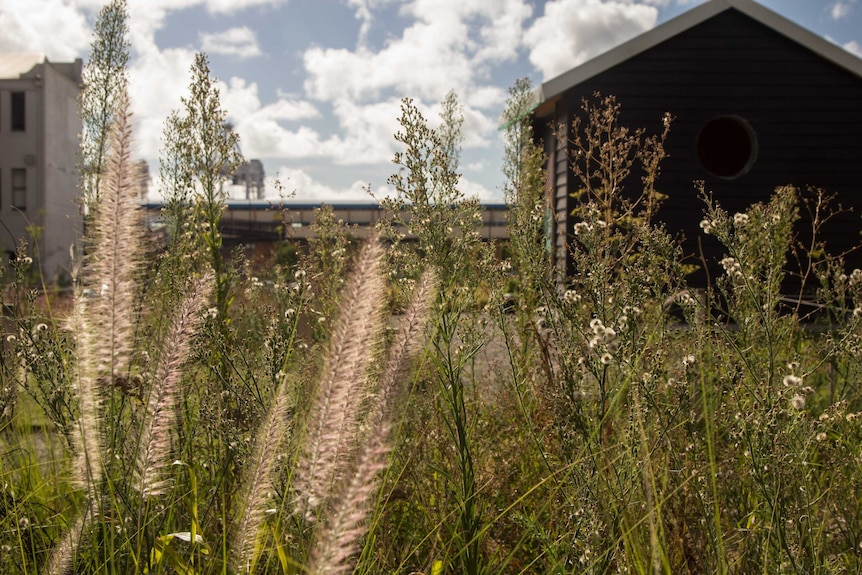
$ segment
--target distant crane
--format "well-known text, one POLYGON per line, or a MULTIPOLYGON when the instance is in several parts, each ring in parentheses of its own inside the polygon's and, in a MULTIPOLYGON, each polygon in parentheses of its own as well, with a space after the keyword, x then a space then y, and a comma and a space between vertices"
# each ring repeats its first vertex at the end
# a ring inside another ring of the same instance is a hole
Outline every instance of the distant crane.
MULTIPOLYGON (((258 199, 263 199, 265 194, 264 180, 265 174, 261 160, 253 159, 241 164, 230 176, 231 182, 234 186, 245 185, 245 200, 258 199)), ((240 157, 244 157, 242 153, 237 139, 235 146, 236 150, 240 157)), ((233 126, 229 122, 225 127, 226 130, 233 130, 233 126)))

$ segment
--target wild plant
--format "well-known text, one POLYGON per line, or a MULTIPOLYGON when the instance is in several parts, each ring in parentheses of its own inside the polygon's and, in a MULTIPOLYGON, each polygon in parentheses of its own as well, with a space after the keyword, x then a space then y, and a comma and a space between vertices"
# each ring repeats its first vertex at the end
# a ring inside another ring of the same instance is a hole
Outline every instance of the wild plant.
MULTIPOLYGON (((483 555, 483 511, 478 495, 478 482, 472 433, 479 415, 472 408, 480 393, 471 383, 471 366, 483 343, 485 335, 478 316, 478 296, 483 289, 493 289, 491 252, 478 236, 483 217, 477 200, 465 197, 458 187, 458 165, 463 117, 456 95, 450 92, 442 106, 441 127, 433 130, 412 100, 402 100, 401 131, 394 136, 406 149, 396 154, 393 162, 402 168, 388 180, 398 193, 397 198, 381 202, 389 216, 383 223, 392 240, 400 245, 399 229, 404 229, 418 239, 415 251, 408 248, 392 250, 392 274, 398 285, 412 286, 422 268, 432 270, 439 279, 439 291, 434 307, 435 329, 431 339, 434 351, 430 359, 434 368, 428 392, 434 400, 447 437, 455 447, 451 459, 445 463, 444 492, 456 511, 451 520, 444 521, 451 547, 444 555, 451 569, 474 575, 487 569, 483 555)), ((437 529, 433 518, 428 528, 437 529)))
MULTIPOLYGON (((857 418, 843 377, 855 369, 847 359, 858 329, 856 275, 844 275, 841 259, 828 256, 816 234, 802 245, 793 228, 799 217, 796 189, 780 187, 771 199, 730 217, 705 194, 706 212, 701 228, 726 246, 717 292, 697 293, 685 286, 679 248, 652 220, 662 199, 656 188, 664 135, 652 137, 617 126, 618 105, 606 98, 598 109, 586 104, 584 121, 575 121, 570 139, 573 172, 582 184, 570 252, 572 270, 566 290, 555 295, 550 285, 538 314, 542 347, 556 437, 543 438, 541 454, 552 475, 549 490, 562 503, 552 512, 557 529, 550 534, 537 528, 535 514, 521 516, 524 525, 545 551, 540 562, 546 572, 578 565, 589 573, 628 570, 663 572, 826 572, 855 563, 847 553, 857 541, 835 531, 835 525, 859 522, 856 504, 821 505, 830 490, 847 490, 854 463, 848 466, 829 458, 838 451, 848 456, 846 438, 857 432, 843 426, 857 418), (803 326, 800 298, 788 299, 787 285, 810 286, 813 280, 820 284, 816 297, 831 321, 810 332, 803 326), (632 191, 632 168, 642 165, 641 190, 632 191), (681 325, 671 310, 679 310, 687 322, 681 325)), ((809 225, 816 233, 832 213, 820 196, 809 225)), ((522 223, 512 233, 530 233, 522 223)))
POLYGON ((4 385, 2 390, 3 402, 1 422, 11 424, 19 398, 28 397, 37 404, 45 406, 45 414, 56 431, 67 441, 71 441, 71 425, 74 418, 74 406, 71 396, 70 382, 64 364, 70 359, 68 334, 57 328, 57 322, 51 309, 41 304, 47 300, 40 290, 29 287, 33 259, 29 256, 26 242, 22 239, 19 243, 15 258, 10 264, 13 277, 6 290, 6 306, 12 321, 10 323, 11 333, 5 336, 4 347, 9 352, 1 355, 4 385))
MULTIPOLYGON (((846 479, 846 467, 826 461, 828 433, 822 430, 848 414, 849 406, 830 392, 841 379, 837 365, 846 365, 846 345, 859 323, 847 310, 856 299, 842 269, 842 260, 816 251, 825 247, 815 235, 808 245, 814 249, 808 254, 795 239, 794 224, 800 219, 798 191, 790 186, 777 189, 771 200, 730 216, 710 201, 701 227, 719 239, 728 251, 720 263, 724 272, 717 282, 722 298, 710 315, 720 315, 711 332, 703 337, 725 366, 714 375, 722 393, 714 408, 716 424, 726 431, 715 443, 721 448, 728 437, 742 458, 718 458, 717 465, 733 481, 735 490, 716 494, 726 501, 727 522, 741 521, 743 516, 752 525, 745 538, 727 537, 725 554, 750 570, 776 564, 791 572, 829 572, 839 538, 829 534, 834 520, 830 509, 814 504, 846 479), (794 301, 786 296, 787 282, 800 282, 803 289, 812 276, 818 277, 821 285, 816 293, 828 322, 844 312, 844 319, 832 330, 799 310, 802 291, 794 301), (801 262, 802 275, 796 279, 787 272, 791 255, 801 262)), ((816 233, 831 212, 821 196, 809 224, 816 233)))
MULTIPOLYGON (((530 112, 533 101, 533 96, 529 80, 521 79, 511 88, 503 118, 505 129, 505 152, 503 172, 506 179, 504 194, 509 208, 507 221, 510 232, 509 248, 511 271, 514 287, 514 313, 517 323, 513 334, 517 339, 507 341, 512 357, 513 381, 523 406, 528 403, 532 388, 540 384, 533 368, 540 361, 534 311, 541 307, 547 291, 553 284, 553 270, 548 231, 553 223, 553 213, 546 194, 545 157, 533 140, 530 112)), ((504 315, 498 315, 505 334, 510 334, 504 315)))
POLYGON ((110 135, 120 98, 126 93, 128 85, 128 67, 130 45, 128 38, 128 14, 125 0, 112 0, 102 8, 94 24, 94 38, 83 74, 79 105, 82 122, 80 149, 81 160, 79 167, 81 178, 80 185, 84 209, 87 214, 98 209, 99 205, 100 182, 110 150, 110 135))
POLYGON ((165 127, 163 156, 160 160, 160 169, 166 201, 165 214, 168 221, 172 255, 183 260, 180 269, 199 270, 202 265, 208 265, 216 279, 216 308, 222 323, 227 321, 227 311, 229 306, 232 271, 222 256, 222 240, 218 227, 227 197, 224 188, 225 181, 243 161, 237 147, 238 137, 226 120, 226 111, 221 108, 219 92, 215 80, 210 74, 208 60, 204 54, 198 53, 192 66, 188 97, 182 98, 183 111, 173 113, 168 119, 165 127))
POLYGON ((377 476, 387 465, 387 456, 391 446, 390 430, 393 424, 392 419, 405 389, 401 381, 409 361, 422 346, 423 336, 435 290, 434 274, 426 271, 418 284, 410 305, 401 319, 396 336, 390 347, 376 386, 368 401, 369 405, 357 433, 346 440, 354 445, 348 447, 350 460, 343 471, 342 487, 335 493, 325 523, 319 525, 314 536, 314 546, 311 558, 311 571, 323 574, 345 573, 352 570, 352 565, 346 561, 356 549, 359 537, 366 531, 362 524, 371 513, 371 504, 379 485, 377 476))
POLYGON ((308 251, 300 267, 310 275, 309 281, 313 286, 314 295, 309 312, 317 317, 311 324, 314 341, 321 342, 326 341, 331 332, 331 324, 334 320, 343 286, 346 269, 352 251, 348 227, 340 220, 336 220, 332 206, 322 205, 315 212, 315 219, 312 225, 312 236, 309 240, 308 251))

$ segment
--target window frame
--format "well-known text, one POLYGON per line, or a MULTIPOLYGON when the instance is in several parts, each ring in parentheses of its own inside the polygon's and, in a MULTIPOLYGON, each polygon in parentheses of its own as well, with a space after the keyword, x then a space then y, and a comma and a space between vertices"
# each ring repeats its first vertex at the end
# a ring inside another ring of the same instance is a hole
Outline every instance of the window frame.
POLYGON ((22 91, 14 91, 10 93, 10 132, 26 132, 26 113, 27 109, 26 102, 26 92, 22 91))
POLYGON ((11 192, 11 199, 10 206, 21 211, 25 211, 27 207, 27 168, 10 168, 11 192), (19 181, 18 176, 22 177, 19 181))

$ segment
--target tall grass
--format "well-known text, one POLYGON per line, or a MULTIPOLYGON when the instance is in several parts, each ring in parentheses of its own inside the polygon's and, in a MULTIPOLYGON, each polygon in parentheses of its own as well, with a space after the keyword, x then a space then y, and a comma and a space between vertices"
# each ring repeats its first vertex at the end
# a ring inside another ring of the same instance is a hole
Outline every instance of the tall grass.
MULTIPOLYGON (((378 238, 358 243, 325 207, 318 212, 317 238, 295 262, 280 267, 227 256, 219 250, 220 166, 171 164, 177 195, 168 213, 175 231, 163 252, 136 241, 139 175, 134 170, 126 96, 112 97, 106 140, 93 133, 104 153, 86 194, 92 209, 72 300, 31 289, 25 245, 5 284, 8 306, 0 365, 0 572, 16 573, 843 573, 860 571, 862 439, 862 271, 851 270, 816 237, 834 212, 825 193, 782 187, 768 200, 731 215, 705 190, 702 229, 726 247, 713 285, 699 292, 688 287, 680 246, 659 224, 663 196, 656 189, 671 117, 654 136, 618 124, 620 104, 611 97, 587 103, 570 131, 571 169, 582 185, 568 250, 576 273, 560 277, 545 246, 544 160, 529 129, 529 84, 517 83, 507 113, 506 190, 512 239, 501 262, 480 239, 481 206, 461 193, 458 173, 461 115, 455 95, 447 97, 440 128, 434 129, 410 100, 403 103, 394 189, 378 238), (815 232, 806 245, 796 239, 802 225, 815 232)), ((203 58, 194 73, 208 75, 197 101, 211 107, 211 128, 224 119, 203 58)), ((199 135, 187 109, 170 128, 199 135)))

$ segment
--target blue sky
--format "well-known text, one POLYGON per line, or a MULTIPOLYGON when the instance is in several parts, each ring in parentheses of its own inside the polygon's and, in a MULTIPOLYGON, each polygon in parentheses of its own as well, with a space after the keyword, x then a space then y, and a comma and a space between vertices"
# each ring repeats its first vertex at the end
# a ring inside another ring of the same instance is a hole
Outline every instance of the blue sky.
MULTIPOLYGON (((496 127, 510 84, 526 75, 536 85, 701 3, 690 0, 128 0, 132 48, 131 85, 139 156, 148 160, 155 175, 164 120, 186 92, 191 62, 196 51, 208 52, 212 72, 221 82, 222 101, 241 139, 244 155, 263 160, 269 181, 268 195, 276 199, 279 193, 270 181, 275 175, 296 201, 368 201, 367 186, 379 197, 387 193, 386 179, 392 172, 400 98, 413 97, 432 123, 436 122, 441 99, 453 88, 464 105, 466 137, 462 154, 462 191, 486 201, 502 201, 501 136, 496 127)), ((42 52, 56 62, 87 56, 93 20, 102 4, 101 0, 0 0, 0 51, 42 52)), ((760 4, 862 56, 862 0, 761 0, 760 4)))

